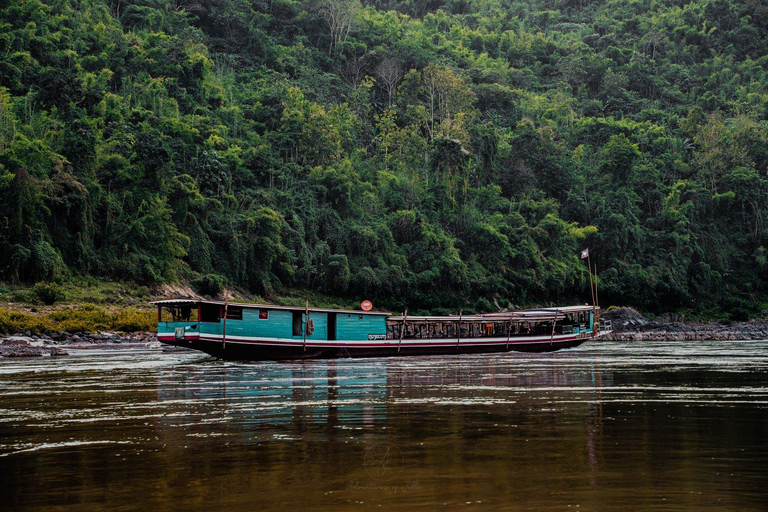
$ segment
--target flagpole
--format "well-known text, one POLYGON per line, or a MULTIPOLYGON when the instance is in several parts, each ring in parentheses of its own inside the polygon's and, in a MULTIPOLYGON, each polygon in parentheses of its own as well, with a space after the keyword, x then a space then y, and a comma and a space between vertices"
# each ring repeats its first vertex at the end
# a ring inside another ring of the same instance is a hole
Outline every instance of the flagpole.
POLYGON ((588 266, 588 270, 590 281, 590 289, 592 298, 593 310, 596 299, 595 289, 594 287, 591 266, 591 262, 590 257, 588 252, 587 254, 588 266))
POLYGON ((597 269, 595 264, 594 268, 595 292, 595 303, 597 308, 599 308, 599 301, 598 288, 598 284, 597 269))
MULTIPOLYGON (((590 278, 590 288, 592 296, 592 319, 591 326, 594 334, 594 325, 597 321, 597 313, 596 309, 597 305, 597 278, 596 274, 593 281, 591 260, 589 252, 589 247, 587 247, 582 253, 581 257, 583 260, 586 255, 588 266, 588 270, 590 278)), ((596 265, 595 267, 595 275, 596 273, 596 265)))
POLYGON ((597 269, 595 264, 594 269, 595 291, 595 300, 594 315, 595 333, 599 332, 599 322, 598 317, 599 305, 598 286, 597 269))

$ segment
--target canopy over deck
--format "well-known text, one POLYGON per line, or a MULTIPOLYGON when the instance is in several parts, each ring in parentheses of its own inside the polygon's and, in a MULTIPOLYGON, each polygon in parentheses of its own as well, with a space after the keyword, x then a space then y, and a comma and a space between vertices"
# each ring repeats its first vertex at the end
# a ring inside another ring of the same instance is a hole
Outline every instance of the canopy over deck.
POLYGON ((530 321, 544 321, 561 320, 568 314, 586 312, 593 310, 592 306, 586 305, 584 306, 573 306, 558 308, 548 308, 524 310, 509 312, 486 313, 473 315, 424 316, 412 315, 404 316, 390 316, 389 321, 428 322, 486 322, 509 321, 517 322, 530 321))
POLYGON ((322 308, 298 306, 282 306, 266 304, 246 303, 215 300, 210 300, 195 298, 171 298, 151 302, 151 304, 162 307, 190 307, 196 305, 212 305, 234 307, 238 307, 254 309, 284 310, 293 311, 304 311, 308 309, 309 313, 316 312, 365 315, 388 316, 392 314, 389 312, 384 312, 327 308, 322 308))

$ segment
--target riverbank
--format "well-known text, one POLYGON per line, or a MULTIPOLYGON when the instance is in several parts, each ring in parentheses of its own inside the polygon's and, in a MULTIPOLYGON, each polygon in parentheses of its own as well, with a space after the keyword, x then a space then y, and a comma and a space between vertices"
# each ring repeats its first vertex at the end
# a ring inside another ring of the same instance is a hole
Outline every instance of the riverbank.
POLYGON ((754 319, 744 322, 708 322, 686 321, 684 317, 675 317, 663 316, 656 320, 648 319, 634 309, 623 307, 613 309, 604 314, 604 319, 611 321, 613 332, 602 339, 613 341, 686 341, 709 340, 757 340, 768 339, 768 321, 761 319, 754 319))
POLYGON ((155 333, 143 332, 120 333, 104 332, 95 333, 85 332, 68 333, 60 332, 37 335, 29 333, 20 333, 10 336, 0 337, 0 357, 30 357, 53 356, 65 356, 75 353, 92 352, 136 350, 145 351, 176 351, 175 347, 165 346, 158 342, 155 333))

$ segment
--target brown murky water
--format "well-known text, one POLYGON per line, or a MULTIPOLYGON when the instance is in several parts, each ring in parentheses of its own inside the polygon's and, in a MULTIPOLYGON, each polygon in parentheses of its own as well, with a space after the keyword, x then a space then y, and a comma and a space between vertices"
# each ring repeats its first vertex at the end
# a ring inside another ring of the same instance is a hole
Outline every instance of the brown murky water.
POLYGON ((198 354, 116 354, 33 360, 0 360, 0 508, 15 510, 225 510, 379 508, 462 508, 512 510, 768 510, 768 341, 755 342, 653 343, 589 343, 576 349, 549 354, 532 354, 242 364, 223 362, 198 354))

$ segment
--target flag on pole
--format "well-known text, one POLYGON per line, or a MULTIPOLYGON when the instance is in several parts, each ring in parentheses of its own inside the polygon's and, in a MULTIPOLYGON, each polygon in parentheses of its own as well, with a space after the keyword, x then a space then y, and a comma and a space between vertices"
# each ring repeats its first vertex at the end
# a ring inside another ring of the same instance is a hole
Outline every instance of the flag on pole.
POLYGON ((585 259, 589 257, 589 248, 587 248, 582 251, 581 250, 580 259, 585 259))

